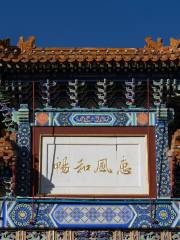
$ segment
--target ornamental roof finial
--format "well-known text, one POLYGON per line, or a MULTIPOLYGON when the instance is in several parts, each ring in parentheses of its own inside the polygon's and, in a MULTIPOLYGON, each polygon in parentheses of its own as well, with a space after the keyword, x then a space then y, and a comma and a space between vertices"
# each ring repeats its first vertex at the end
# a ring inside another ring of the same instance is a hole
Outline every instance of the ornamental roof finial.
POLYGON ((158 49, 162 47, 163 47, 163 42, 162 38, 158 37, 157 40, 158 41, 154 41, 153 42, 152 37, 147 37, 146 36, 145 41, 147 45, 146 44, 145 48, 151 48, 158 49))
POLYGON ((180 39, 178 39, 170 38, 170 47, 175 49, 180 48, 180 39))
POLYGON ((31 52, 34 47, 35 49, 35 38, 34 36, 30 36, 28 39, 28 40, 25 41, 24 37, 22 35, 19 39, 17 46, 21 49, 21 51, 31 52))

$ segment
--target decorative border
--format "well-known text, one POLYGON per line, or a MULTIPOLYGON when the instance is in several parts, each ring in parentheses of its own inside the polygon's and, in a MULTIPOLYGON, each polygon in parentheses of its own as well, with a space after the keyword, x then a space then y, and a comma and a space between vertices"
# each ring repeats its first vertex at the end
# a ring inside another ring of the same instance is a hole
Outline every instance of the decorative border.
POLYGON ((170 175, 170 162, 169 162, 167 153, 168 151, 168 122, 164 120, 159 120, 156 129, 156 171, 157 187, 158 191, 157 195, 160 197, 170 197, 171 195, 170 175))
POLYGON ((68 202, 54 203, 51 201, 45 200, 34 203, 29 199, 27 200, 21 200, 20 202, 14 201, 7 202, 7 213, 2 220, 5 228, 40 228, 77 229, 81 228, 85 229, 100 228, 109 228, 113 229, 118 228, 124 229, 157 228, 175 228, 180 227, 180 218, 179 214, 180 206, 180 202, 171 201, 173 202, 161 203, 156 201, 152 202, 148 201, 126 203, 122 201, 110 203, 105 202, 93 203, 76 203, 68 202))
POLYGON ((29 120, 29 110, 26 104, 22 105, 18 112, 18 131, 17 136, 18 154, 17 167, 16 182, 16 195, 25 196, 27 196, 31 194, 31 167, 32 169, 31 162, 31 152, 30 154, 31 148, 31 130, 29 120))
POLYGON ((135 126, 133 127, 142 126, 155 126, 156 130, 156 165, 157 187, 157 195, 160 197, 170 197, 170 188, 169 163, 166 155, 168 144, 167 113, 167 109, 163 109, 159 112, 153 111, 148 112, 146 111, 136 111, 112 112, 71 112, 67 111, 61 112, 35 112, 35 126, 135 126))
POLYGON ((97 230, 61 230, 44 229, 26 230, 27 229, 19 230, 9 230, 5 229, 0 231, 0 239, 17 240, 40 240, 54 239, 65 240, 69 239, 78 240, 89 240, 89 239, 93 240, 97 239, 101 240, 105 240, 109 239, 114 240, 133 240, 162 239, 160 240, 180 239, 180 231, 176 230, 164 230, 158 231, 158 229, 152 230, 151 229, 145 230, 146 229, 138 230, 115 230, 111 229, 97 230))
POLYGON ((131 112, 105 112, 69 112, 63 111, 65 112, 36 112, 35 115, 35 126, 155 126, 156 122, 156 112, 135 112, 137 111, 131 112))
MULTIPOLYGON (((167 109, 162 109, 157 112, 152 110, 148 113, 147 110, 143 110, 131 109, 132 110, 120 111, 90 111, 89 112, 83 111, 67 111, 67 110, 44 112, 46 111, 40 111, 35 113, 35 126, 124 126, 141 127, 154 126, 156 130, 156 160, 157 192, 158 197, 170 197, 170 190, 169 163, 166 154, 168 143, 167 145, 168 134, 167 123, 168 125, 167 114, 167 109)), ((30 169, 30 165, 31 161, 30 156, 30 141, 31 137, 29 120, 27 116, 28 110, 27 105, 22 105, 19 111, 19 122, 18 135, 19 157, 20 155, 19 162, 20 164, 18 169, 19 175, 23 178, 18 182, 18 186, 20 195, 28 195, 30 192, 30 172, 24 171, 24 169, 30 169), (26 167, 22 170, 21 164, 26 167), (25 181, 23 181, 24 176, 25 181), (27 166, 25 165, 30 164, 27 166)))

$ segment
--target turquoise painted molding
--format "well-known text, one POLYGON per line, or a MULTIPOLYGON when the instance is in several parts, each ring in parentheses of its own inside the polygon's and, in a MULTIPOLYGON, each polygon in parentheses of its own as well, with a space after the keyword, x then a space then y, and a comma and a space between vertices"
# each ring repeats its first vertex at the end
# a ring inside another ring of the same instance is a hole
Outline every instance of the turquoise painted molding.
POLYGON ((156 112, 150 111, 152 112, 142 112, 138 111, 138 112, 133 111, 125 112, 70 112, 45 112, 41 111, 43 112, 36 112, 35 115, 35 126, 155 126, 156 122, 156 112))

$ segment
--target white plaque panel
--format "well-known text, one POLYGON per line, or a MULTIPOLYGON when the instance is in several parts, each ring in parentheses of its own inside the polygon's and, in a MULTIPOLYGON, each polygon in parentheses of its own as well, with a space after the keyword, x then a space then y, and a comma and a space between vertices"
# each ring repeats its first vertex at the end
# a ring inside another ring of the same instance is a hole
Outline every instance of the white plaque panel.
POLYGON ((147 147, 147 140, 146 136, 110 137, 93 136, 83 137, 66 137, 62 136, 54 137, 49 137, 45 136, 41 138, 40 163, 40 175, 39 194, 77 195, 149 195, 147 147))

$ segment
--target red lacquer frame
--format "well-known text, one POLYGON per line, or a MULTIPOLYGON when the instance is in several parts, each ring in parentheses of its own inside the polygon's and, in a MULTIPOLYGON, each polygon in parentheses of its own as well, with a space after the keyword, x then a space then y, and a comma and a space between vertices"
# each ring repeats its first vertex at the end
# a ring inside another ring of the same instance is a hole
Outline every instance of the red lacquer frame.
POLYGON ((41 140, 42 136, 81 136, 143 136, 147 135, 148 145, 148 168, 149 190, 149 194, 147 195, 111 195, 113 194, 105 195, 64 195, 44 195, 46 196, 66 198, 156 198, 157 194, 156 177, 156 170, 155 147, 155 127, 33 127, 32 145, 33 149, 33 195, 43 196, 38 194, 38 190, 39 164, 40 158, 39 160, 39 155, 41 140))

